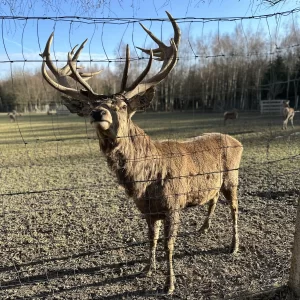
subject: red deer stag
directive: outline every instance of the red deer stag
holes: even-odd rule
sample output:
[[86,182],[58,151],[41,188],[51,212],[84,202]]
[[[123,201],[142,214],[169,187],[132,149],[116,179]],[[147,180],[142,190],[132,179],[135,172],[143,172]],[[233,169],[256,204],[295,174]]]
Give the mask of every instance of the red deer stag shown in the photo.
[[283,124],[283,125],[282,129],[285,130],[287,129],[288,122],[289,120],[293,128],[294,128],[293,121],[293,119],[295,115],[295,110],[289,106],[289,101],[283,101],[282,106],[283,104],[283,109],[282,111],[284,119]]
[[[209,203],[208,215],[201,228],[203,232],[207,231],[221,191],[230,203],[233,223],[232,252],[237,253],[239,244],[237,220],[238,216],[238,202],[237,198],[238,172],[243,146],[235,139],[227,135],[217,133],[207,134],[183,142],[173,141],[154,141],[140,128],[131,119],[136,111],[148,107],[153,99],[156,85],[166,78],[176,64],[180,37],[180,29],[171,15],[167,13],[174,30],[174,37],[167,46],[142,25],[151,38],[158,44],[158,48],[152,50],[140,49],[151,56],[145,69],[131,85],[127,86],[127,78],[129,66],[129,46],[126,50],[126,60],[119,93],[111,95],[96,94],[86,81],[98,73],[79,73],[76,63],[85,41],[74,54],[75,48],[68,54],[68,64],[62,68],[57,68],[50,58],[50,47],[53,37],[53,33],[49,38],[44,51],[41,55],[43,58],[42,73],[45,79],[50,85],[64,94],[65,104],[72,113],[76,113],[80,116],[90,116],[98,137],[101,150],[106,157],[109,166],[115,174],[119,182],[125,189],[128,196],[132,197],[138,208],[145,217],[148,225],[150,246],[149,263],[145,269],[148,276],[156,269],[156,250],[160,227],[162,219],[164,223],[165,249],[167,259],[168,275],[166,281],[166,288],[169,295],[174,291],[175,278],[172,259],[175,240],[179,224],[180,213],[185,207]],[[144,79],[152,64],[153,56],[162,62],[162,66],[158,73],[146,80]],[[78,90],[71,87],[66,78],[70,77],[82,85],[83,89]],[[57,81],[53,80],[46,71],[46,65],[51,70]]]

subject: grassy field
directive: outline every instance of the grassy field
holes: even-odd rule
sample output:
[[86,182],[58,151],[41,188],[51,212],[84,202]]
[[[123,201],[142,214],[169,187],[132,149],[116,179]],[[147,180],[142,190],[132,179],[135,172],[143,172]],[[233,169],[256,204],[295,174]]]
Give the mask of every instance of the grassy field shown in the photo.
[[[0,299],[147,299],[168,298],[159,294],[164,282],[165,267],[161,242],[158,251],[159,269],[151,279],[138,276],[147,261],[148,253],[146,224],[132,202],[118,186],[107,167],[98,145],[93,129],[87,120],[74,116],[25,115],[12,124],[4,113],[0,118],[0,166],[1,170],[0,201]],[[139,113],[133,119],[154,139],[182,139],[199,135],[205,132],[221,132],[231,134],[243,143],[244,151],[240,175],[240,218],[241,252],[236,258],[227,253],[231,238],[231,220],[228,205],[218,204],[212,228],[207,235],[200,235],[198,231],[204,219],[207,208],[201,207],[185,210],[182,217],[182,225],[175,250],[175,272],[177,279],[175,294],[169,298],[180,299],[295,299],[285,287],[288,277],[297,201],[300,195],[300,114],[295,117],[295,130],[281,131],[281,117],[263,116],[253,113],[241,114],[240,119],[230,122],[224,128],[221,114],[185,113]]]

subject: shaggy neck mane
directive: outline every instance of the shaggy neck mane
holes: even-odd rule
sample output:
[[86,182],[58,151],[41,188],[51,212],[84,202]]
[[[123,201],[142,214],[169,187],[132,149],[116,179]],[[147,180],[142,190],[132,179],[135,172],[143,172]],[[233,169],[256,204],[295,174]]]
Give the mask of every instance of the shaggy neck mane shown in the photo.
[[119,182],[125,189],[128,195],[137,199],[143,196],[148,186],[155,182],[160,181],[165,173],[165,168],[161,158],[162,157],[161,152],[157,146],[143,130],[129,120],[127,125],[129,129],[128,136],[120,136],[115,140],[105,139],[101,141],[100,146],[107,159],[109,167],[115,172]]

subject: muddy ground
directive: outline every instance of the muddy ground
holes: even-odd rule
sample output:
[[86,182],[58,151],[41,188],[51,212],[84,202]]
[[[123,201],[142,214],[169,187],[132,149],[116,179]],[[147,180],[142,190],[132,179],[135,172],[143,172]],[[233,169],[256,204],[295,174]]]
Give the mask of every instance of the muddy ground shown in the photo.
[[[300,196],[299,174],[300,170],[300,126],[283,133],[273,119],[259,119],[255,116],[244,116],[244,121],[222,128],[217,118],[209,128],[212,118],[189,124],[186,117],[182,122],[183,129],[181,136],[198,134],[202,131],[227,131],[243,142],[245,149],[240,176],[239,198],[240,202],[239,228],[240,232],[240,252],[236,257],[228,253],[231,240],[231,220],[229,207],[224,200],[218,204],[211,229],[205,235],[198,233],[207,212],[207,207],[190,208],[183,211],[179,236],[176,243],[174,261],[176,280],[175,294],[169,297],[163,294],[166,265],[164,261],[163,241],[160,241],[157,254],[159,265],[157,272],[150,278],[143,277],[141,273],[147,261],[148,251],[146,224],[131,200],[117,184],[107,168],[103,157],[99,154],[97,142],[89,132],[88,139],[69,133],[82,126],[71,119],[70,124],[58,123],[60,140],[43,139],[43,122],[31,118],[27,137],[39,135],[41,139],[24,144],[21,138],[9,138],[9,134],[15,130],[10,123],[0,137],[1,159],[0,256],[0,299],[213,299],[296,299],[286,286],[288,280],[296,214],[296,206]],[[144,117],[136,120],[155,138],[165,136],[164,125],[154,121],[162,118],[150,115],[148,124]],[[26,118],[20,124],[21,132],[26,133]],[[173,129],[167,134],[168,138],[177,130]],[[71,129],[64,135],[65,127]]]

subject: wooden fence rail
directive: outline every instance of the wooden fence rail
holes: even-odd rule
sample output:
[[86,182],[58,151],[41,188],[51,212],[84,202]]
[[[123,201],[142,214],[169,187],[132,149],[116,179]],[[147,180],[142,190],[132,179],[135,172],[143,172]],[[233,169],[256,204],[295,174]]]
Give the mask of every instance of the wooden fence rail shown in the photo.
[[262,100],[260,103],[260,113],[263,114],[276,114],[281,115],[282,113],[282,102],[285,100]]

